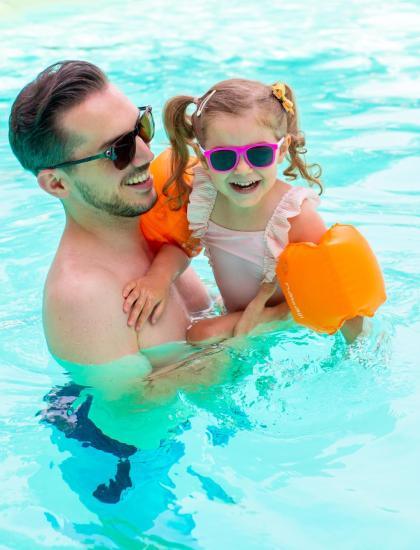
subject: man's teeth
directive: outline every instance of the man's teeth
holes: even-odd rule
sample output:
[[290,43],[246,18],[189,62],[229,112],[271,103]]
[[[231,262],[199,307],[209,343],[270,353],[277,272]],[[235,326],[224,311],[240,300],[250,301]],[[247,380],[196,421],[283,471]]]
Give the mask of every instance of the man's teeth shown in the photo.
[[142,183],[144,182],[150,177],[148,172],[143,172],[145,173],[137,174],[134,176],[133,176],[127,180],[126,184],[131,185]]

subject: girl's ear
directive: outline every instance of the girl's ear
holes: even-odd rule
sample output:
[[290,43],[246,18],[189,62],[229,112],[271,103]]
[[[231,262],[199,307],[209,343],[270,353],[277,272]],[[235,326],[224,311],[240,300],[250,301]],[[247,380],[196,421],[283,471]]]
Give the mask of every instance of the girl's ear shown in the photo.
[[60,175],[56,169],[45,169],[47,170],[42,170],[38,173],[37,178],[39,186],[45,191],[55,197],[62,199],[67,197],[69,193],[69,187],[67,182],[65,178]]
[[292,139],[290,134],[286,134],[286,135],[283,142],[280,147],[278,154],[278,164],[280,164],[284,159],[287,153]]

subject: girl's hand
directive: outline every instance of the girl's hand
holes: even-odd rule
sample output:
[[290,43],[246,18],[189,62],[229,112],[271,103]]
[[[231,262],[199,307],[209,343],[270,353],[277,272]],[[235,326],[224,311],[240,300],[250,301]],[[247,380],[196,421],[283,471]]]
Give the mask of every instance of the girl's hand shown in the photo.
[[169,293],[170,285],[167,280],[163,280],[155,276],[146,276],[130,281],[124,288],[122,293],[124,298],[123,311],[128,314],[128,318],[127,322],[128,326],[135,326],[135,329],[138,333],[151,315],[150,320],[151,324],[155,324],[161,316],[165,308]]

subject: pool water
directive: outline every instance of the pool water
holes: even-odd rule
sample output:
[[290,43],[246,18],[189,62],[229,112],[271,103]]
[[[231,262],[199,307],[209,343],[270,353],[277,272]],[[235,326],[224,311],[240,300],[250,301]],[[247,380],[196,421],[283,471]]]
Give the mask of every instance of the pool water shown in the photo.
[[[194,4],[157,0],[152,6],[129,0],[118,5],[108,0],[98,3],[32,3],[26,9],[5,3],[0,24],[0,151],[1,279],[0,458],[0,548],[56,548],[327,549],[416,549],[420,546],[419,497],[420,351],[420,158],[419,4],[414,0],[333,2],[274,3],[263,0],[253,5],[233,0],[223,7],[214,0]],[[22,171],[7,146],[7,121],[11,103],[21,87],[52,61],[79,57],[99,64],[136,104],[150,103],[159,114],[166,98],[183,92],[199,96],[216,81],[236,75],[266,81],[285,80],[295,88],[308,147],[308,159],[322,164],[326,189],[320,211],[329,226],[336,222],[355,224],[370,241],[383,269],[389,299],[374,319],[371,335],[349,350],[339,336],[320,336],[300,327],[255,336],[209,352],[204,376],[200,360],[186,367],[176,380],[156,382],[146,404],[133,396],[95,395],[78,385],[77,372],[56,364],[49,355],[42,334],[41,305],[43,283],[65,222],[60,204],[38,188],[34,177]],[[193,263],[210,288],[215,286],[204,256]],[[165,136],[158,117],[155,153],[165,148]]]

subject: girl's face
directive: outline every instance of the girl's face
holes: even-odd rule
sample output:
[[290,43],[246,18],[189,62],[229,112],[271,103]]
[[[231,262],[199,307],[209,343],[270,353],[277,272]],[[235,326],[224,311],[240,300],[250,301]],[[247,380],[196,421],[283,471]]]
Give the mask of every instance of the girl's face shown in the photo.
[[[228,172],[216,172],[209,166],[205,167],[213,184],[219,193],[225,196],[227,200],[240,207],[247,208],[257,205],[276,183],[277,175],[277,165],[283,160],[288,148],[289,138],[287,137],[275,154],[275,160],[270,166],[262,168],[251,167],[242,155],[236,167]],[[209,122],[207,129],[205,146],[206,150],[221,147],[242,146],[257,143],[277,143],[282,136],[276,136],[271,128],[263,125],[257,120],[257,111],[251,111],[244,115],[237,115],[221,114]]]

